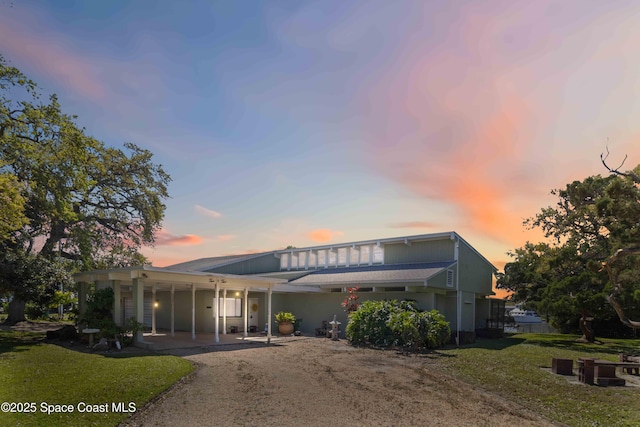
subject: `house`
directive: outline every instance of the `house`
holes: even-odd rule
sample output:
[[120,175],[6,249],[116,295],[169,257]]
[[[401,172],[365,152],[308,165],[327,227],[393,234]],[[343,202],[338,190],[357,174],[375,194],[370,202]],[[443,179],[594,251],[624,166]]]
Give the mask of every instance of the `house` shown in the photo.
[[116,322],[120,323],[132,316],[151,327],[153,333],[158,328],[170,331],[191,331],[193,339],[199,332],[214,333],[217,342],[220,335],[232,331],[262,331],[265,325],[270,338],[273,314],[281,310],[293,312],[302,321],[298,328],[304,333],[311,333],[325,320],[331,320],[335,314],[340,322],[346,325],[347,317],[341,306],[348,287],[359,287],[360,302],[371,299],[415,299],[423,310],[437,309],[450,322],[454,341],[461,343],[474,341],[476,330],[484,327],[489,316],[493,276],[497,269],[456,232],[447,232],[270,251],[256,254],[204,258],[162,268],[143,266],[79,273],[75,277],[80,284],[81,311],[85,305],[87,284],[95,283],[97,288],[108,286],[113,288],[116,296],[114,315]]

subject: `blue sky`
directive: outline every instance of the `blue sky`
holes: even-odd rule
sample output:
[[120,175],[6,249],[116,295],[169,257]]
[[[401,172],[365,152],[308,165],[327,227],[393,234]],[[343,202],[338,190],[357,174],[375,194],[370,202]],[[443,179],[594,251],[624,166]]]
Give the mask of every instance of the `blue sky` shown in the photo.
[[158,2],[29,1],[0,1],[0,53],[48,91],[57,93],[65,110],[76,115],[89,134],[117,147],[127,140],[150,150],[173,178],[163,228],[155,248],[143,251],[159,266],[195,258],[299,246],[456,230],[500,268],[508,259],[505,252],[541,235],[522,228],[521,221],[554,201],[548,191],[592,174],[605,173],[598,157],[608,144],[614,164],[628,154],[628,168],[640,163],[639,135],[640,47],[640,4],[634,1],[482,1],[328,1]]

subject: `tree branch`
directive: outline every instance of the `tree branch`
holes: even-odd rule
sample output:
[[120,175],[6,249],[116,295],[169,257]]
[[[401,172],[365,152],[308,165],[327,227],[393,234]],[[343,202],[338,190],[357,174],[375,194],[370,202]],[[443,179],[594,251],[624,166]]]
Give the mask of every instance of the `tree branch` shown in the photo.
[[619,271],[613,268],[611,264],[625,257],[637,254],[640,254],[640,247],[632,247],[620,249],[606,261],[602,263],[602,268],[606,270],[613,288],[611,294],[606,297],[607,300],[615,311],[623,324],[634,329],[640,329],[640,321],[635,321],[631,320],[627,317],[622,304],[618,300],[618,296],[622,293],[623,285],[618,280]]
[[600,154],[601,161],[604,166],[610,173],[622,176],[631,178],[635,183],[640,183],[640,178],[637,174],[632,171],[626,172],[620,172],[619,168],[620,169],[624,164],[628,156],[626,154],[620,165],[616,168],[612,168],[607,165],[606,161],[610,153],[607,145],[606,150],[606,155],[603,153]]

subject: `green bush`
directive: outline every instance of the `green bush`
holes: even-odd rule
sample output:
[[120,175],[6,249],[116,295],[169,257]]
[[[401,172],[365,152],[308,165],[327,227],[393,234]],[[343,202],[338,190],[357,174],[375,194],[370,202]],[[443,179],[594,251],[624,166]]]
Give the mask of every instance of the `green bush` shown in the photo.
[[349,321],[346,328],[346,335],[349,342],[355,345],[368,345],[378,347],[398,346],[406,349],[417,350],[442,347],[450,338],[450,327],[442,315],[435,310],[429,311],[421,311],[415,301],[407,300],[403,301],[392,300],[388,301],[367,301],[361,304],[358,309],[349,316]]
[[113,319],[112,309],[115,299],[113,289],[109,288],[98,290],[88,299],[86,310],[84,314],[80,319],[80,323],[84,324],[89,328],[95,328],[100,329],[100,336],[105,337],[112,338],[121,331]]

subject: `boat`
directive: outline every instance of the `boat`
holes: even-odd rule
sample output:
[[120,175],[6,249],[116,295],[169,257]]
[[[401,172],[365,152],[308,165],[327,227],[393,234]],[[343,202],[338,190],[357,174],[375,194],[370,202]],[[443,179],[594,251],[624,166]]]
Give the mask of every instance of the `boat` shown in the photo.
[[507,313],[513,318],[515,323],[521,324],[542,323],[542,320],[538,314],[533,310],[525,310],[519,307],[515,307]]

